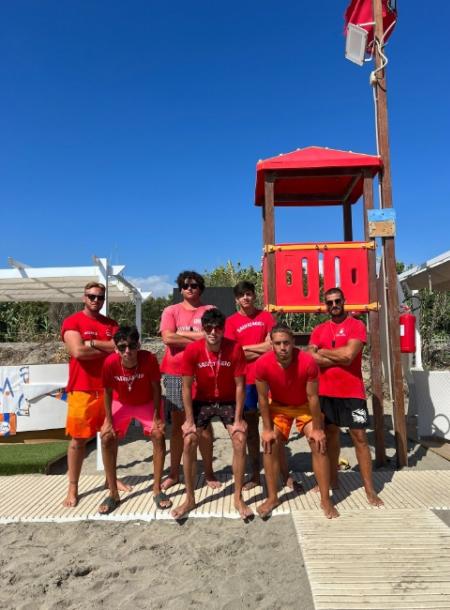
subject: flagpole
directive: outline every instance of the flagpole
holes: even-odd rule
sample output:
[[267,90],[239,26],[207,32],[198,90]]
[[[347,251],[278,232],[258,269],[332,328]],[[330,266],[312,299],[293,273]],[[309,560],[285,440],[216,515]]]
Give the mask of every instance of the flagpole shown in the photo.
[[[407,439],[400,343],[398,286],[394,237],[383,237],[382,241],[383,257],[386,273],[387,295],[387,314],[389,334],[388,347],[390,354],[390,358],[393,404],[393,418],[396,449],[397,468],[407,467]],[[382,0],[372,0],[373,12],[375,25],[374,34],[375,79],[373,84],[375,91],[377,140],[378,144],[378,153],[381,157],[383,162],[383,171],[380,177],[381,193],[381,208],[392,208],[392,192],[390,158],[387,103],[386,68],[386,60],[383,54],[383,29]]]

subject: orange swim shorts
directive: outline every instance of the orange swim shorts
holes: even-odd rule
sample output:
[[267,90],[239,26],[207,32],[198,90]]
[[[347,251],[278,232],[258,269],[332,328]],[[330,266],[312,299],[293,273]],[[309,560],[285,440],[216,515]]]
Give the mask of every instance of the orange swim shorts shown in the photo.
[[105,417],[105,413],[103,395],[103,391],[85,392],[81,391],[68,392],[68,410],[66,424],[66,434],[74,438],[89,438],[95,435],[102,427]]
[[271,419],[273,423],[280,431],[286,442],[289,438],[292,424],[295,420],[297,430],[299,434],[303,434],[304,427],[313,420],[311,414],[308,404],[297,406],[292,406],[282,405],[273,401],[269,405]]

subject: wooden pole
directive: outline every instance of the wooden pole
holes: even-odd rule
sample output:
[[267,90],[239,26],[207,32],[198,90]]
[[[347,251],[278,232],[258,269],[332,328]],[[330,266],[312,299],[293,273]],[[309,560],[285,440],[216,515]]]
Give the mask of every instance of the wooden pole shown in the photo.
[[[275,230],[274,207],[274,178],[273,174],[268,172],[265,177],[265,197],[263,209],[263,241],[265,246],[275,244]],[[267,275],[266,279],[267,283],[267,294],[269,304],[276,305],[275,274],[275,252],[266,253],[267,259]]]
[[[382,238],[387,287],[387,313],[389,334],[388,341],[391,359],[391,372],[392,382],[394,431],[395,435],[397,468],[407,466],[407,440],[400,347],[399,324],[399,305],[397,289],[397,276],[394,237]],[[381,0],[372,0],[375,25],[375,49],[376,81],[374,85],[376,94],[377,136],[379,153],[383,161],[383,171],[380,178],[381,188],[381,207],[386,208],[392,208],[392,195],[389,142],[387,103],[387,93],[385,68],[381,67],[385,64],[377,44],[382,46],[383,32],[382,5]]]
[[344,241],[353,241],[352,215],[351,204],[347,200],[343,204],[343,215],[344,237]]
[[[386,462],[384,427],[384,414],[382,380],[381,347],[380,334],[379,313],[376,311],[369,311],[369,323],[370,362],[371,372],[372,398],[375,438],[375,458],[377,467],[383,466]],[[364,175],[363,199],[364,203],[364,222],[365,240],[369,242],[368,210],[373,209],[373,179],[367,170]],[[378,301],[376,269],[376,249],[368,249],[368,256],[369,290],[369,302],[373,302]]]

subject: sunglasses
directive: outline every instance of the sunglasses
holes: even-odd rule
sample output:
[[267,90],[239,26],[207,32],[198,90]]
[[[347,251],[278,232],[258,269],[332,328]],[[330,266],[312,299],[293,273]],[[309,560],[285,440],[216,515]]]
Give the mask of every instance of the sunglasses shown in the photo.
[[192,290],[199,288],[199,285],[200,284],[192,282],[194,283],[187,283],[182,286],[182,289],[186,290],[190,289],[194,289]]
[[224,327],[223,326],[211,325],[207,325],[203,327],[203,330],[208,334],[212,333],[213,329],[214,330],[217,332],[223,331]]
[[105,295],[97,295],[88,293],[84,295],[92,302],[97,301],[104,301],[105,299]]
[[138,343],[132,342],[128,343],[123,343],[117,344],[117,348],[120,353],[125,353],[127,349],[127,347],[130,351],[138,349]]
[[340,305],[342,304],[342,299],[340,298],[336,299],[334,299],[326,300],[326,305],[329,307],[333,306],[333,304]]

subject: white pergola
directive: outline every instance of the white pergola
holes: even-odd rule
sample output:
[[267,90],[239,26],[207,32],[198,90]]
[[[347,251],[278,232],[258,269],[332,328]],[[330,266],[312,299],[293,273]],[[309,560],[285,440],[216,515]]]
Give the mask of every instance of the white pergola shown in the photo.
[[408,270],[399,275],[398,279],[401,284],[408,287],[410,291],[426,288],[432,290],[443,291],[450,290],[450,250],[449,250],[440,255]]
[[9,269],[0,269],[0,302],[19,302],[23,301],[42,302],[80,303],[85,285],[91,281],[98,281],[107,286],[105,304],[102,312],[107,314],[109,302],[134,302],[136,309],[136,326],[141,333],[142,302],[150,296],[151,292],[143,292],[123,276],[125,265],[110,265],[107,259],[93,256],[93,266],[69,267],[48,267],[38,268],[27,265],[12,258],[8,258]]

